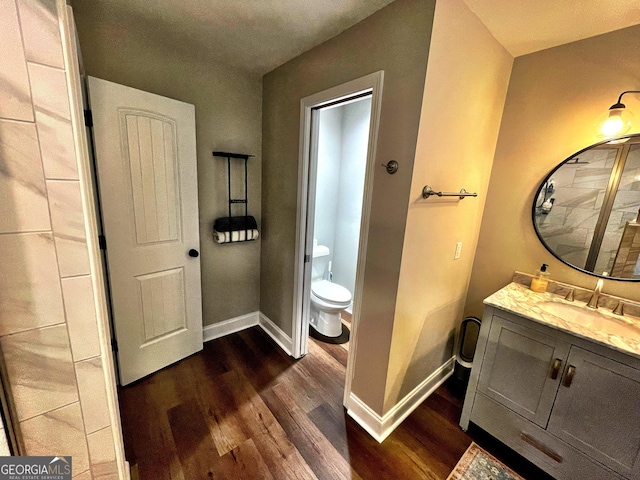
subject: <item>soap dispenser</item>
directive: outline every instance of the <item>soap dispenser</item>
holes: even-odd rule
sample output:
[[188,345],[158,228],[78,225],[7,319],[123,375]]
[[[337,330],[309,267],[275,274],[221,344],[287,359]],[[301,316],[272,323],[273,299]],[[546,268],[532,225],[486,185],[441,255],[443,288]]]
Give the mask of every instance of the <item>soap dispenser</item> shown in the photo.
[[546,292],[548,284],[550,274],[547,270],[548,265],[543,263],[540,269],[536,273],[536,277],[532,278],[531,285],[531,290],[538,293],[542,293]]

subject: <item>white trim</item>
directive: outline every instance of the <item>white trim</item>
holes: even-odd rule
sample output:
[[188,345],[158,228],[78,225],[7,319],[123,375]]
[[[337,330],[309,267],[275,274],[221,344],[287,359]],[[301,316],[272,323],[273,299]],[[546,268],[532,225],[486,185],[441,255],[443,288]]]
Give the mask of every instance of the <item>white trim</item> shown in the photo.
[[378,135],[381,113],[384,72],[380,71],[371,75],[372,89],[372,96],[370,130],[367,163],[365,175],[358,256],[353,303],[350,344],[345,377],[345,390],[343,396],[343,406],[346,404],[351,393],[351,389],[357,355],[357,338],[364,286],[366,255],[368,244],[371,207],[373,195],[374,172],[376,171],[376,164]]
[[258,325],[259,323],[260,312],[256,311],[251,313],[229,319],[224,321],[209,325],[203,326],[203,341],[207,342],[233,333]]
[[94,204],[94,187],[89,156],[89,149],[84,122],[82,88],[80,76],[76,34],[72,8],[66,5],[66,0],[56,0],[56,6],[62,43],[63,60],[66,75],[75,152],[77,161],[85,230],[94,300],[105,383],[107,404],[119,479],[130,480],[130,467],[125,458],[125,454],[117,392],[115,370],[111,347],[111,338],[103,270],[97,235],[98,227],[96,208]]
[[356,356],[357,336],[357,328],[359,321],[364,281],[364,272],[370,217],[374,175],[376,162],[376,151],[382,101],[382,92],[384,72],[379,71],[301,99],[300,114],[299,163],[295,257],[293,297],[292,340],[292,356],[299,359],[308,352],[308,312],[303,308],[309,296],[309,273],[305,269],[304,257],[306,253],[311,254],[311,239],[307,237],[307,229],[313,222],[313,204],[309,205],[309,183],[314,180],[315,170],[311,164],[313,157],[310,150],[312,146],[312,109],[334,101],[368,91],[372,91],[371,117],[366,169],[355,288],[350,347],[347,364],[343,402],[345,406],[349,400]]
[[375,439],[381,443],[389,436],[406,417],[410,414],[448,378],[453,374],[455,356],[448,360],[409,393],[382,417],[375,412],[354,394],[350,394],[347,413]]
[[381,444],[385,437],[382,436],[382,427],[383,419],[353,393],[351,393],[349,399],[349,403],[347,411],[348,415],[352,417],[359,425],[377,441]]
[[259,325],[274,341],[282,350],[290,356],[293,356],[293,341],[286,333],[264,314],[260,312],[259,315]]
[[209,341],[259,325],[287,355],[293,356],[293,341],[285,332],[263,313],[257,311],[203,327],[203,337],[205,342]]

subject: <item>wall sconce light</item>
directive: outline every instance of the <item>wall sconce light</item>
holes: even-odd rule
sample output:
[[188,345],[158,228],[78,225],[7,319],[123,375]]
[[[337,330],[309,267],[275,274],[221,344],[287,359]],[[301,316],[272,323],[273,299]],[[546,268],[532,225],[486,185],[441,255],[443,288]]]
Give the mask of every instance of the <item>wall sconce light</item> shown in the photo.
[[626,133],[632,125],[633,115],[630,111],[626,110],[626,106],[621,101],[622,97],[628,93],[633,93],[640,94],[640,90],[634,91],[626,91],[620,94],[616,103],[610,107],[606,114],[602,115],[597,123],[599,136],[608,137],[612,137]]

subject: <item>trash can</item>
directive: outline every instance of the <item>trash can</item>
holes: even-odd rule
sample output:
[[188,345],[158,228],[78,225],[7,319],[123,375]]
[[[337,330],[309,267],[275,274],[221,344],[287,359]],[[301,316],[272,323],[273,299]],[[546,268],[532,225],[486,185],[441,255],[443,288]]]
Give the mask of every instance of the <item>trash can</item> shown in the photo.
[[462,397],[465,395],[470,375],[472,365],[477,343],[481,322],[479,318],[471,316],[465,318],[461,323],[458,347],[455,364],[452,384],[456,393]]

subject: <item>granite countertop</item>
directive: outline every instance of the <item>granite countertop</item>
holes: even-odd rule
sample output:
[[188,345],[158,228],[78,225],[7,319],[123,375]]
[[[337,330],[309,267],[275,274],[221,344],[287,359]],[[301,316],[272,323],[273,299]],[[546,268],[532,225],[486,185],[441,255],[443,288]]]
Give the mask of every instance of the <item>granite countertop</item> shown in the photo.
[[[622,316],[613,314],[611,310],[600,307],[597,311],[588,309],[585,303],[577,300],[572,302],[565,300],[562,296],[552,293],[538,293],[534,292],[524,285],[513,282],[483,300],[485,304],[505,311],[510,312],[555,329],[560,330],[634,356],[640,359],[640,318],[626,314]],[[565,308],[567,315],[557,311]],[[579,317],[584,314],[584,320]],[[578,317],[570,320],[571,316]]]

